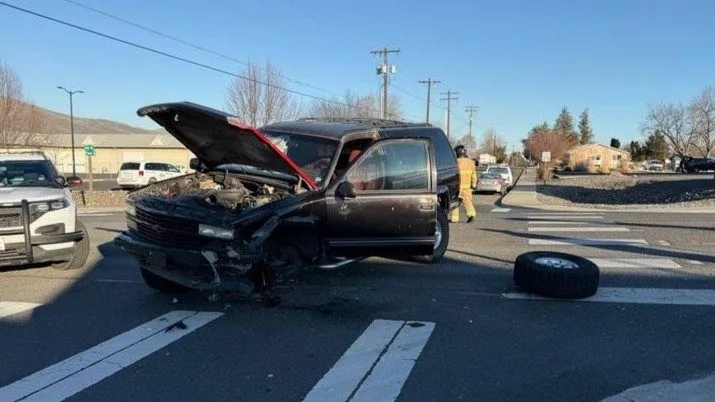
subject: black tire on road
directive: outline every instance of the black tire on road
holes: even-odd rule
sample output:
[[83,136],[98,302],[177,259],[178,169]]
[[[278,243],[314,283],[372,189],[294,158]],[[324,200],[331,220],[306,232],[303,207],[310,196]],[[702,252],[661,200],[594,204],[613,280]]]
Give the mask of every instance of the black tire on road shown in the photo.
[[518,256],[515,262],[513,277],[515,284],[522,290],[548,297],[570,299],[586,298],[595,294],[599,283],[599,270],[594,262],[578,256],[556,252],[535,251],[522,254]]
[[433,253],[429,255],[419,256],[415,256],[415,259],[424,263],[436,263],[442,260],[447,250],[449,239],[449,224],[446,213],[441,207],[438,207],[437,214],[437,229],[441,235],[439,237],[440,241],[435,246]]
[[156,178],[153,177],[148,180],[148,184],[153,184],[157,182]]
[[68,261],[57,262],[52,264],[52,268],[60,270],[70,270],[79,269],[83,267],[87,261],[90,248],[90,243],[89,234],[81,221],[76,221],[76,231],[82,230],[84,234],[83,238],[75,244],[72,255]]
[[142,278],[147,285],[151,288],[162,293],[180,293],[184,292],[188,290],[188,288],[184,286],[174,282],[168,280],[149,271],[143,267],[141,267],[141,274]]

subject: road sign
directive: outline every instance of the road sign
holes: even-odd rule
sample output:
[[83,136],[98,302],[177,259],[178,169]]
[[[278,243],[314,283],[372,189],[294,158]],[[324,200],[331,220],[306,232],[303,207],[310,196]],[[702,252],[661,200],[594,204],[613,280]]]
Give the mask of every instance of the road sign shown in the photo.
[[94,146],[92,145],[85,145],[84,147],[84,151],[86,156],[95,156],[96,154],[96,150]]
[[542,151],[541,161],[544,162],[550,162],[551,160],[551,153],[548,151],[544,151],[543,153]]

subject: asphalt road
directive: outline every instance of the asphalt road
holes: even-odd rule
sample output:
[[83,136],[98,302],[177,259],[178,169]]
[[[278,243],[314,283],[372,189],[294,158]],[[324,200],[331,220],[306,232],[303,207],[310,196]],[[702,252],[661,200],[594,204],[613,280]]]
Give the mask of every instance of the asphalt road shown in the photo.
[[[44,388],[33,396],[71,395],[76,401],[181,400],[300,401],[323,392],[348,389],[354,400],[388,400],[399,393],[399,401],[595,401],[635,386],[662,380],[681,381],[715,372],[715,309],[712,295],[692,293],[714,289],[715,215],[619,213],[593,214],[563,214],[494,208],[495,195],[477,195],[478,219],[474,224],[452,223],[449,252],[441,264],[427,265],[373,258],[342,269],[301,274],[296,282],[281,289],[284,303],[273,309],[227,298],[212,300],[200,293],[169,296],[154,293],[141,282],[136,263],[110,242],[125,227],[122,214],[82,216],[94,244],[88,265],[80,271],[62,272],[43,267],[0,272],[0,302],[38,303],[38,307],[7,316],[0,315],[0,401],[8,390],[24,389],[24,395]],[[528,250],[562,250],[601,261],[601,288],[628,290],[617,302],[512,299],[512,269],[515,256]],[[171,311],[201,312],[186,321],[188,328],[161,329],[156,336],[140,343],[132,338],[166,324],[152,323],[131,333],[127,332]],[[529,245],[529,241],[568,241],[573,238],[626,239],[641,241],[630,245]],[[641,289],[680,289],[661,305],[636,296]],[[374,366],[364,357],[378,351],[381,331],[393,325],[400,326],[397,333],[386,331],[391,345]],[[65,368],[82,363],[85,369],[75,374],[52,365],[87,350],[92,352],[67,363]],[[105,362],[95,364],[92,357],[111,355]],[[698,294],[703,305],[693,305],[692,294]],[[630,262],[630,268],[612,267],[618,262]],[[112,354],[122,341],[127,351]],[[618,227],[618,231],[592,231]],[[578,227],[577,231],[558,231]]]

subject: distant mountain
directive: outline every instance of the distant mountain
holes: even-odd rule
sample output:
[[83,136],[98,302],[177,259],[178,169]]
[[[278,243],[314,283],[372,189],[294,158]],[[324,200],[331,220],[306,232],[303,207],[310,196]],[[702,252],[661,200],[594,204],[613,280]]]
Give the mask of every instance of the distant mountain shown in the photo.
[[[162,134],[166,132],[162,129],[150,130],[135,127],[115,121],[104,119],[83,118],[74,116],[74,126],[75,134]],[[42,108],[38,106],[38,108],[42,113],[45,119],[44,132],[48,134],[70,134],[70,116],[65,114]]]

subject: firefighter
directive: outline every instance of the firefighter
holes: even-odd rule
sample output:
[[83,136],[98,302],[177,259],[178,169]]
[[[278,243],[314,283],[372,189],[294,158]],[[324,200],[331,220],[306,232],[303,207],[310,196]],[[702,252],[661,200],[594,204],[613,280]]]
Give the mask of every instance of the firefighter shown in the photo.
[[[473,203],[472,191],[477,187],[477,176],[475,162],[467,156],[466,148],[462,145],[458,145],[455,149],[458,165],[460,180],[460,196],[467,215],[467,222],[470,223],[475,219],[476,213]],[[459,222],[459,207],[453,210],[450,217],[451,222]]]

